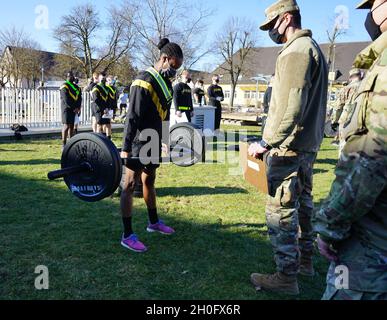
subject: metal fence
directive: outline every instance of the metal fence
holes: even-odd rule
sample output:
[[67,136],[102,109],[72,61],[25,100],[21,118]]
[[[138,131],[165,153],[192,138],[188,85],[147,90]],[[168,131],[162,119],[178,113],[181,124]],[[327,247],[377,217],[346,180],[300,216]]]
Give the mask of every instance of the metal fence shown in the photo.
[[[0,128],[4,128],[8,129],[14,124],[24,125],[31,128],[44,127],[57,127],[62,126],[62,118],[60,104],[60,90],[47,90],[17,89],[5,88],[0,90]],[[91,125],[91,114],[90,93],[83,93],[82,111],[80,121],[80,126]]]

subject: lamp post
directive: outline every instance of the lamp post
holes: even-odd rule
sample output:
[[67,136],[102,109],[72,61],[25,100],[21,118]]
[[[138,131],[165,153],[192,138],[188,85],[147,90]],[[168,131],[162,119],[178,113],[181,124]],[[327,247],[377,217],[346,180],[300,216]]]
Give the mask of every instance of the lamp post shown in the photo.
[[253,77],[250,79],[257,82],[256,93],[256,102],[258,102],[259,98],[259,82],[261,81],[268,85],[269,83],[269,81],[263,76],[265,75],[260,74],[255,77]]
[[45,70],[43,66],[41,68],[42,75],[41,80],[41,85],[43,85],[44,81],[44,72]]

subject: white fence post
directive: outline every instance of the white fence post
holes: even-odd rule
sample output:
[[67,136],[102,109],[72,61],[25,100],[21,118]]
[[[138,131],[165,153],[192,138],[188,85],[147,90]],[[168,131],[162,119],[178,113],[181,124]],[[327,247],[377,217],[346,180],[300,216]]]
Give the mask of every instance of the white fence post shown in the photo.
[[[60,103],[60,90],[27,89],[7,88],[2,88],[0,91],[0,128],[7,129],[14,124],[22,124],[27,127],[56,127],[61,126],[62,118]],[[91,101],[89,92],[83,92],[82,112],[80,125],[83,126],[91,125]]]

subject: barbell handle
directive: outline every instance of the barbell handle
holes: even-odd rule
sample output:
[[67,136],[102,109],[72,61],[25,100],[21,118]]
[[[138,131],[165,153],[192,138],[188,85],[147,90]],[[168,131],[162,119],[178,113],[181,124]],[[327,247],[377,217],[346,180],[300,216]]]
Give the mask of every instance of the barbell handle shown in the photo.
[[[85,172],[89,172],[92,171],[92,167],[89,163],[85,162],[80,165],[62,169],[55,171],[49,172],[48,175],[48,179],[52,181],[53,180],[64,178],[71,175]],[[132,157],[134,158],[121,159],[123,165],[127,165],[131,166],[138,167],[144,166],[143,165],[140,158],[138,157]],[[149,162],[153,163],[166,163],[171,162],[171,157],[163,157],[165,158],[154,159]]]
[[48,179],[52,181],[52,180],[56,180],[62,178],[64,178],[71,175],[90,171],[92,170],[90,164],[85,162],[80,165],[67,168],[51,172],[48,173]]

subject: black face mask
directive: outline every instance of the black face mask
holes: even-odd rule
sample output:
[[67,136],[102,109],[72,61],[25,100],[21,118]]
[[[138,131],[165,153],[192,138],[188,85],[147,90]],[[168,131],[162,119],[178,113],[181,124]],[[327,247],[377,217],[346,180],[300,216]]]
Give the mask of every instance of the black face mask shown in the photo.
[[374,41],[379,38],[382,34],[381,28],[380,28],[383,23],[387,20],[387,18],[379,25],[377,25],[373,17],[373,12],[381,6],[386,3],[386,1],[384,2],[375,8],[375,9],[368,13],[365,23],[365,27],[371,38]]
[[177,70],[174,69],[170,67],[171,68],[166,69],[162,69],[160,72],[160,73],[164,78],[169,80],[175,78],[177,73]]
[[169,80],[175,78],[178,71],[170,66],[166,69],[161,69],[161,71],[159,72],[165,79]]
[[[281,22],[277,28],[274,28],[269,31],[269,35],[273,42],[277,44],[282,44],[283,34],[280,34],[278,30],[281,25],[283,21],[281,21]],[[286,33],[286,29],[287,29],[286,27],[285,31]]]

